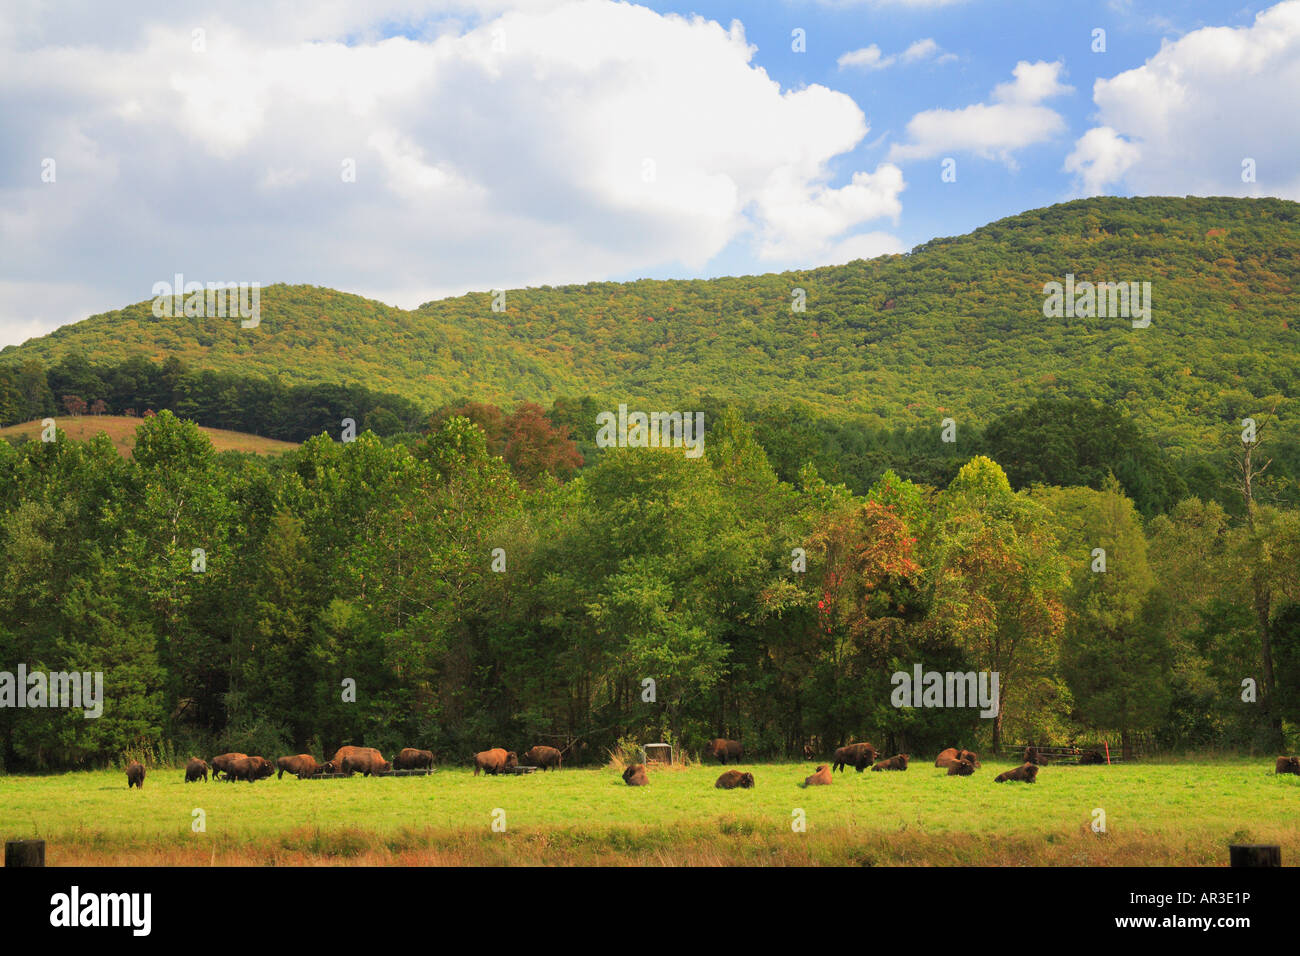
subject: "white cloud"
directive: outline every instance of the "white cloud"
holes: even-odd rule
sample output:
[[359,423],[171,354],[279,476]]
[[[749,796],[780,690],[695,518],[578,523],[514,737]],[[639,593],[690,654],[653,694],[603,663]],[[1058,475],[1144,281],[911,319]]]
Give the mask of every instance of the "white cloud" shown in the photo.
[[912,43],[902,54],[884,56],[878,45],[872,44],[866,47],[844,53],[837,60],[838,69],[855,68],[872,70],[883,69],[896,63],[909,64],[932,59],[937,63],[945,63],[958,59],[955,55],[943,52],[937,43],[930,37]]
[[[304,18],[289,0],[176,10],[162,2],[142,2],[143,23],[93,3],[67,2],[56,15],[30,0],[0,27],[0,143],[0,277],[13,293],[0,316],[0,344],[13,341],[52,314],[42,303],[22,299],[61,279],[100,293],[93,312],[148,298],[152,284],[177,272],[201,281],[309,282],[369,294],[406,306],[467,289],[581,281],[677,266],[696,271],[729,246],[747,243],[767,262],[827,254],[847,242],[866,248],[872,220],[897,216],[903,176],[888,163],[834,186],[831,162],[860,146],[870,127],[851,97],[819,85],[785,91],[758,66],[741,27],[598,0],[498,4],[486,15],[460,4],[383,1],[374,6],[328,1]],[[407,23],[411,36],[378,37],[376,23]],[[40,160],[57,159],[57,182],[40,182]],[[206,52],[192,52],[193,23],[206,30]],[[355,183],[340,175],[347,161],[355,162]]]
[[[1076,189],[1088,194],[1121,185],[1138,194],[1269,195],[1300,200],[1300,115],[1293,105],[1300,100],[1300,1],[1290,0],[1259,13],[1250,27],[1207,27],[1168,42],[1142,66],[1095,83],[1093,93],[1099,125],[1079,139],[1065,169],[1076,174]],[[1255,160],[1257,182],[1242,183],[1242,162]]]
[[893,162],[931,158],[953,152],[966,151],[985,158],[995,158],[1014,166],[1013,151],[1051,139],[1065,128],[1065,122],[1058,112],[1041,104],[1043,100],[1071,92],[1072,88],[1059,82],[1063,63],[1031,62],[1020,61],[1013,71],[1013,81],[999,84],[992,93],[992,103],[979,103],[960,109],[934,109],[916,114],[906,125],[907,141],[893,144],[888,158]]

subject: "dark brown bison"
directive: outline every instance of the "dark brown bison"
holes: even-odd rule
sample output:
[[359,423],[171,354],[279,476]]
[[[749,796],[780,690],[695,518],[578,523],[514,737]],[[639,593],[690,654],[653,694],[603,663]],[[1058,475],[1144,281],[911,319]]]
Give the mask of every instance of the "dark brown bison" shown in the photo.
[[244,780],[252,783],[271,776],[276,772],[274,764],[260,756],[255,755],[243,757],[235,761],[229,768],[227,774],[227,780],[234,781]]
[[185,783],[194,782],[202,778],[206,783],[208,777],[209,769],[208,764],[201,759],[196,757],[191,757],[187,763],[185,771]]
[[872,745],[868,743],[853,743],[836,749],[834,756],[833,769],[839,771],[850,765],[860,772],[873,764],[879,755]]
[[433,767],[433,755],[431,751],[408,748],[403,748],[399,753],[395,755],[392,762],[393,768],[398,770],[429,769]]
[[301,779],[319,774],[322,770],[312,754],[299,754],[291,756],[283,756],[277,759],[276,763],[277,771],[277,779],[281,779],[286,772]]
[[899,754],[886,760],[876,763],[872,768],[873,771],[906,771],[910,757],[910,754]]
[[958,758],[967,761],[977,768],[981,766],[977,756],[974,752],[967,750],[959,750],[958,754]]
[[1300,775],[1300,757],[1294,756],[1281,756],[1276,759],[1275,774],[1293,774]]
[[1089,750],[1080,754],[1078,761],[1078,765],[1106,765],[1106,759],[1102,753],[1095,750]]
[[234,762],[247,756],[247,754],[236,752],[232,752],[213,757],[210,762],[211,770],[211,780],[217,780],[222,773],[226,774],[227,779],[229,779],[229,771]]
[[554,747],[542,745],[536,745],[527,751],[523,756],[523,760],[526,765],[541,767],[546,771],[553,768],[560,769],[562,764],[562,753]]
[[625,769],[622,775],[624,782],[629,786],[644,786],[648,785],[648,778],[645,766],[639,763],[630,765]]
[[504,769],[514,769],[518,764],[517,755],[513,752],[507,751],[502,748],[494,748],[489,750],[475,754],[475,759],[474,775],[478,776],[481,771],[494,776]]
[[968,776],[973,774],[976,768],[974,764],[968,760],[960,759],[948,766],[947,776],[952,776],[956,775],[961,776]]
[[743,756],[743,748],[741,742],[719,738],[710,741],[705,748],[705,755],[716,757],[723,766],[729,762],[739,762]]
[[1005,772],[995,777],[995,782],[1001,783],[1011,781],[1034,783],[1039,769],[1037,765],[1026,762],[1019,767]]
[[729,770],[720,775],[714,786],[719,789],[754,788],[754,778],[752,773]]
[[1038,749],[1032,745],[1026,748],[1022,758],[1022,763],[1043,766],[1047,764],[1048,760],[1046,756],[1039,753]]
[[824,764],[817,767],[816,771],[805,779],[804,783],[804,787],[816,785],[830,785],[833,781],[831,768]]
[[145,769],[143,765],[137,761],[132,761],[125,769],[128,782],[128,789],[133,787],[142,788],[145,777]]
[[392,768],[391,763],[383,758],[377,750],[369,749],[365,751],[350,754],[344,757],[339,771],[349,776],[359,772],[366,777],[373,775],[386,775]]

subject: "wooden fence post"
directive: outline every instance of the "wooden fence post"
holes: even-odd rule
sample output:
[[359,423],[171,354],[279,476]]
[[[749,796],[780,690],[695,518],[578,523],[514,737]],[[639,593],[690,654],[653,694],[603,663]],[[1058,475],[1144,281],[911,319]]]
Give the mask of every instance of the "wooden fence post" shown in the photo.
[[1230,867],[1281,867],[1280,845],[1230,845]]
[[29,840],[15,840],[7,841],[5,845],[5,867],[45,867],[45,840],[31,839]]

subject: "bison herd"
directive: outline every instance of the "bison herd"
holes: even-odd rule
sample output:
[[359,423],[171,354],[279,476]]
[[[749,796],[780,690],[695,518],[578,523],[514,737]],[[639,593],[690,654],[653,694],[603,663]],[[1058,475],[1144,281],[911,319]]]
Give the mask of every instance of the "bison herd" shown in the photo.
[[[403,747],[389,762],[377,749],[350,745],[339,748],[331,760],[321,763],[308,753],[281,757],[273,764],[261,756],[235,752],[218,755],[208,762],[196,757],[190,758],[184,772],[185,783],[220,779],[251,782],[288,773],[301,779],[325,775],[384,775],[393,771],[433,770],[434,757],[431,751]],[[907,771],[910,755],[903,753],[885,759],[870,743],[858,742],[835,749],[832,764],[822,764],[802,782],[804,787],[831,785],[834,773],[850,766],[860,773],[869,767],[874,771]],[[938,754],[933,766],[946,770],[948,776],[971,776],[981,765],[977,753],[951,746]],[[474,775],[513,772],[520,764],[518,755],[501,747],[473,754]],[[1032,745],[1023,751],[1021,765],[996,776],[993,781],[1035,783],[1040,768],[1050,759]],[[524,753],[524,766],[548,770],[561,768],[564,754],[556,748],[538,744]],[[710,741],[703,752],[724,764],[742,761],[744,750],[739,741],[718,738]],[[717,789],[753,789],[755,781],[753,773],[727,769],[714,783]],[[627,766],[622,775],[628,786],[647,786],[649,781],[646,765],[638,763]],[[1300,775],[1300,756],[1278,756],[1275,773]],[[143,788],[145,767],[134,760],[125,768],[129,787]],[[1074,751],[1080,765],[1108,763],[1107,758],[1097,751]]]

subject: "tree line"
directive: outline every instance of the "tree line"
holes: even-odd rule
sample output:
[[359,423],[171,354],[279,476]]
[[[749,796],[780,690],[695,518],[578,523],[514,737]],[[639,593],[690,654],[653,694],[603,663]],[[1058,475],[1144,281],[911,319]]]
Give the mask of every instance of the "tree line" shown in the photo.
[[[497,428],[484,408],[442,409],[421,433],[386,439],[366,430],[347,443],[323,433],[274,458],[216,451],[194,423],[165,411],[141,421],[132,458],[122,459],[107,438],[0,443],[0,661],[50,671],[103,671],[105,715],[0,708],[5,768],[92,766],[141,746],[187,752],[326,752],[348,742],[387,751],[414,743],[452,761],[503,741],[582,738],[596,752],[621,740],[739,738],[754,755],[798,754],[864,737],[898,750],[964,745],[979,750],[1027,740],[1125,742],[1144,732],[1171,748],[1273,748],[1294,737],[1300,709],[1300,510],[1263,498],[1264,443],[1238,446],[1221,464],[1244,473],[1236,511],[1178,489],[1173,502],[1151,492],[1173,481],[1158,455],[1119,462],[1083,440],[1056,443],[1061,475],[1089,481],[1048,484],[1059,472],[1007,477],[1034,462],[1008,446],[1006,465],[957,442],[933,453],[945,476],[926,482],[885,467],[860,491],[823,474],[814,452],[797,466],[744,410],[725,406],[712,416],[702,459],[671,449],[607,449],[577,470],[568,445],[539,442],[545,453],[512,465],[501,453],[528,417]],[[995,719],[969,709],[893,707],[891,676],[920,664],[927,671],[998,671],[1001,698]],[[561,418],[586,416],[581,402],[555,403],[545,427],[571,442]]]

